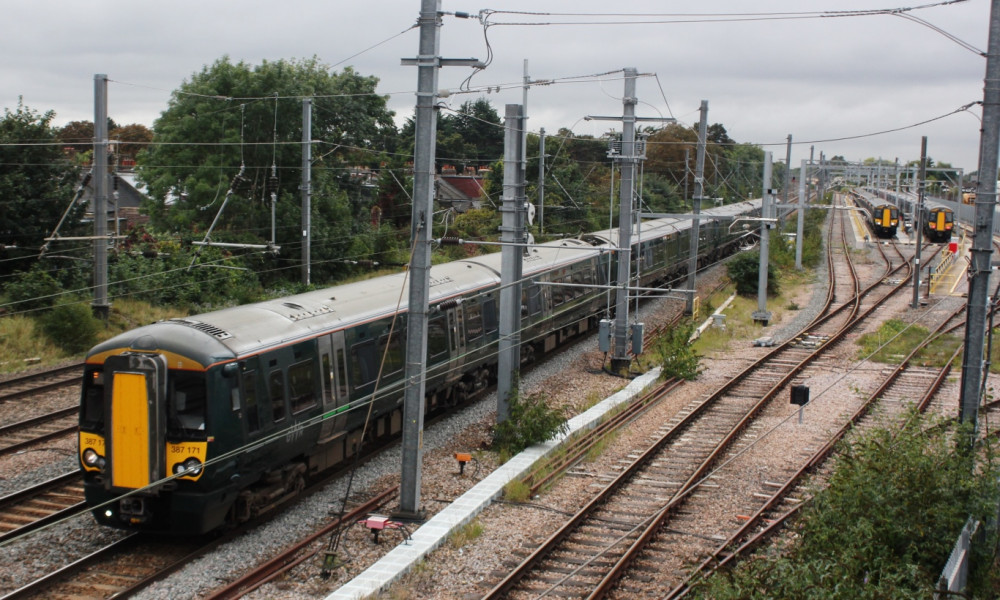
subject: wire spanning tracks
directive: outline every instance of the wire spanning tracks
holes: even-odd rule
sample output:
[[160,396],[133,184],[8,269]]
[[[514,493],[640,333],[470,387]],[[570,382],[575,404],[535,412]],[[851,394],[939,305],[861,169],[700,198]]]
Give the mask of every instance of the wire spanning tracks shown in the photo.
[[81,475],[76,470],[37,485],[0,498],[0,542],[22,535],[63,518],[84,511],[83,501],[84,497]]
[[83,366],[81,362],[70,366],[60,367],[33,374],[10,379],[0,382],[0,403],[15,399],[33,395],[48,390],[74,385],[79,385],[82,380]]
[[73,433],[78,431],[78,408],[74,406],[12,424],[0,427],[0,456],[14,453],[34,444]]

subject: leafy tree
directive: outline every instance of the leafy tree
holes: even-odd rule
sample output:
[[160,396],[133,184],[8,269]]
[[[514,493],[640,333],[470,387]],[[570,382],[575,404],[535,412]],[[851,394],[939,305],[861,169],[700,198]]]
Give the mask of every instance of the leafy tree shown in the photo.
[[[8,275],[14,271],[28,269],[37,257],[45,237],[49,236],[70,204],[80,172],[62,153],[55,129],[50,125],[55,115],[52,111],[41,114],[26,106],[20,101],[14,111],[5,108],[3,117],[0,121],[0,221],[0,276]],[[60,234],[69,235],[82,216],[86,206],[77,203],[69,213]]]
[[[181,84],[154,125],[154,145],[137,157],[139,177],[148,187],[152,199],[150,213],[154,226],[199,238],[219,214],[213,240],[261,243],[269,238],[271,193],[277,197],[277,244],[284,248],[279,256],[270,258],[262,270],[296,275],[301,241],[301,98],[313,96],[312,249],[313,272],[317,280],[332,277],[348,268],[348,261],[371,249],[363,240],[372,234],[370,209],[377,199],[366,199],[367,205],[352,215],[352,201],[359,196],[362,185],[352,174],[358,165],[378,166],[384,157],[380,150],[394,144],[395,127],[384,97],[375,94],[377,78],[361,76],[348,67],[338,74],[317,59],[267,61],[254,65],[222,58]],[[225,212],[218,211],[229,194]]]
[[[455,166],[460,173],[467,167],[485,167],[503,158],[504,136],[504,126],[500,117],[489,101],[484,98],[480,98],[474,101],[465,101],[456,113],[442,113],[437,120],[436,161],[439,169],[445,164]],[[400,135],[403,151],[412,152],[415,141],[415,118],[409,118],[403,125]]]
[[91,150],[93,146],[94,128],[92,121],[81,121],[71,121],[58,130],[57,134],[58,140],[64,144],[64,149],[70,149],[74,152],[85,152]]
[[721,123],[716,123],[708,126],[707,131],[707,140],[710,142],[723,145],[728,145],[735,144],[735,140],[729,137],[726,129]]
[[117,149],[118,156],[122,159],[134,159],[140,151],[144,150],[153,139],[153,132],[148,128],[141,124],[132,124],[118,127],[109,131],[109,139],[120,142]]

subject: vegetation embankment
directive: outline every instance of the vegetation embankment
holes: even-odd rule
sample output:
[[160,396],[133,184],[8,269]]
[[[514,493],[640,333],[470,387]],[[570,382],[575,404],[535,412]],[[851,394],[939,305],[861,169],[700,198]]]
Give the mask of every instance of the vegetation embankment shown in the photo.
[[[996,449],[987,445],[974,456],[957,448],[959,440],[969,439],[963,432],[956,433],[946,421],[910,412],[902,429],[876,429],[841,447],[828,487],[817,491],[790,528],[790,535],[740,563],[736,568],[720,572],[697,585],[695,598],[752,600],[778,598],[853,600],[861,598],[898,599],[931,598],[937,579],[968,516],[990,523],[995,516],[1000,495],[996,486],[998,467]],[[990,539],[975,545],[967,598],[996,598],[1000,591],[996,531],[991,529]]]
[[[877,331],[863,335],[858,341],[858,359],[886,363],[897,363],[927,338],[929,331],[926,327],[918,323],[908,323],[900,319],[891,319],[881,324]],[[957,349],[963,345],[965,339],[958,333],[945,333],[940,335],[916,354],[914,358],[914,364],[933,367],[941,367],[949,360]],[[995,344],[991,346],[990,371],[994,373],[1000,372],[1000,348]],[[961,366],[962,351],[955,358],[955,366]],[[994,339],[1000,338],[1000,328],[992,331]]]
[[[823,256],[823,227],[828,211],[821,209],[808,209],[804,220],[802,270],[795,269],[795,240],[781,233],[794,231],[796,227],[795,219],[786,220],[780,229],[773,230],[769,249],[767,306],[772,315],[771,323],[780,323],[789,314],[803,309],[811,296],[802,292],[816,280],[815,270]],[[760,324],[754,322],[752,315],[757,309],[757,295],[760,257],[759,250],[749,250],[738,254],[727,263],[727,272],[731,285],[704,301],[701,308],[702,316],[710,315],[723,300],[735,292],[737,296],[725,311],[724,328],[709,327],[694,344],[694,349],[701,354],[729,349],[732,343],[744,343],[761,335],[763,330]]]

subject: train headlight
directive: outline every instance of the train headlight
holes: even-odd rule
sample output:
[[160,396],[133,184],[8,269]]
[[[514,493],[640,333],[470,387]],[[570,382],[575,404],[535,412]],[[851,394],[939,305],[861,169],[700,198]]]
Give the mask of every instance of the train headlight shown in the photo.
[[202,463],[197,459],[192,457],[187,459],[182,463],[175,464],[173,468],[174,474],[184,473],[185,475],[196,476],[201,473]]
[[84,464],[89,467],[94,467],[98,468],[104,465],[104,459],[92,448],[86,448],[82,455]]

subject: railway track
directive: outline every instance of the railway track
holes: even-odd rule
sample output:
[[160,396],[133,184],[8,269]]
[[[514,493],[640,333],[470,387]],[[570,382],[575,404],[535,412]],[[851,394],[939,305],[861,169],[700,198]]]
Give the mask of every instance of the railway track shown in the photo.
[[69,564],[2,597],[2,600],[11,600],[29,598],[104,598],[128,596],[175,571],[224,542],[227,538],[218,538],[210,541],[198,540],[181,541],[173,539],[156,538],[134,533]]
[[321,538],[331,533],[338,528],[353,523],[362,517],[378,510],[387,504],[398,493],[398,485],[382,492],[316,531],[297,543],[285,549],[265,563],[258,565],[238,579],[206,596],[204,600],[222,600],[237,599],[310,559],[320,552],[323,544],[317,544]]
[[0,457],[18,452],[38,443],[72,434],[78,431],[78,407],[74,406],[69,408],[61,409],[43,415],[0,427]]
[[82,381],[83,366],[81,362],[76,364],[54,368],[44,371],[0,381],[0,404],[42,392],[69,386],[79,386]]
[[[760,425],[752,422],[774,396],[805,367],[864,317],[873,313],[890,294],[871,294],[885,277],[906,266],[902,260],[894,269],[886,258],[886,268],[876,282],[862,290],[853,267],[833,269],[834,254],[839,254],[847,267],[851,263],[848,251],[828,252],[832,283],[824,315],[807,328],[809,339],[797,338],[775,349],[712,396],[689,407],[661,430],[663,437],[632,463],[626,471],[488,593],[485,597],[532,597],[553,592],[570,597],[605,597],[640,554],[650,547],[661,527],[676,528],[682,531],[695,531],[684,524],[686,509],[681,509],[697,483],[704,491],[715,484],[703,480],[711,467],[747,432],[752,437]],[[659,557],[650,563],[657,570],[671,567]],[[881,298],[862,308],[862,300],[870,294]],[[837,296],[847,297],[837,309],[828,310]],[[622,590],[621,597],[632,597],[639,589]],[[643,581],[642,566],[632,580]],[[841,248],[847,248],[841,233]],[[906,277],[893,289],[899,290]]]
[[8,541],[65,518],[85,512],[82,478],[78,471],[72,471],[39,484],[19,491],[0,498],[0,543]]

